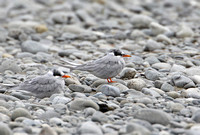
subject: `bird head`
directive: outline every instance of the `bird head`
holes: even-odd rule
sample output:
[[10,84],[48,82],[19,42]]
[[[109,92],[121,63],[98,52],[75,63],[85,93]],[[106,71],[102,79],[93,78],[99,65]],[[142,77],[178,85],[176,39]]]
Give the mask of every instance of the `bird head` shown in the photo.
[[57,69],[53,69],[53,76],[61,76],[63,78],[70,78],[70,76],[68,75],[66,75],[61,71]]
[[110,54],[114,54],[112,55],[116,56],[129,57],[131,57],[131,55],[123,54],[125,53],[118,49],[112,49],[111,51],[110,49]]

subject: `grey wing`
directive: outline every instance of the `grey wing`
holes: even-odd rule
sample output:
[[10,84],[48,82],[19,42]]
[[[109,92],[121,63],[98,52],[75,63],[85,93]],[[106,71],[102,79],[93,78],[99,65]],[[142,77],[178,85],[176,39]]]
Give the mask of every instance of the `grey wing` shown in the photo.
[[102,78],[111,78],[115,76],[123,69],[125,64],[124,61],[116,57],[106,56],[104,57],[99,59],[91,62],[89,62],[81,66],[77,67],[77,69],[82,70],[88,71],[92,73],[96,76]]

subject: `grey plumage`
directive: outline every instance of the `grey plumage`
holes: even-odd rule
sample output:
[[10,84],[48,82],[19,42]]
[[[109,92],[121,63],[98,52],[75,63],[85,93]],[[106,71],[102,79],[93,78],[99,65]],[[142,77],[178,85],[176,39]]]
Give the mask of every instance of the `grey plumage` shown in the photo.
[[[105,56],[96,60],[88,62],[84,64],[77,64],[66,61],[63,59],[60,60],[68,65],[64,65],[56,63],[54,64],[65,67],[70,68],[70,70],[78,70],[87,71],[98,77],[104,79],[108,79],[117,76],[122,70],[125,66],[125,62],[123,58],[122,57],[124,54],[119,50],[116,50],[112,51]],[[127,55],[127,57],[130,57],[130,55]]]
[[52,75],[54,74],[51,72],[50,72],[46,74],[45,75],[36,77],[32,79],[26,81],[22,83],[17,87],[13,89],[19,90],[23,90],[27,91],[31,93],[35,96],[39,98],[50,97],[52,94],[59,93],[64,90],[65,83],[60,76],[60,78]]

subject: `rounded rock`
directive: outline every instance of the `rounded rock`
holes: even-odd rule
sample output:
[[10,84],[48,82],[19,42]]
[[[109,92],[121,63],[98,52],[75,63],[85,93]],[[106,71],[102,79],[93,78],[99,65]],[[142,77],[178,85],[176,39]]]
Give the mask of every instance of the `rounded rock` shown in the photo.
[[142,90],[142,88],[146,87],[146,82],[141,79],[132,79],[128,81],[127,86],[129,89],[134,89],[140,91]]
[[117,97],[120,96],[120,91],[117,87],[105,84],[106,85],[102,85],[97,88],[98,91],[100,91],[107,96]]
[[4,124],[5,123],[0,122],[0,135],[12,135],[13,134],[11,130],[8,125]]
[[137,110],[134,114],[134,117],[140,119],[145,120],[153,124],[157,124],[155,123],[159,124],[166,125],[170,123],[170,120],[172,120],[172,117],[168,114],[167,113],[160,110],[152,109],[139,109],[141,110]]
[[90,107],[96,109],[94,110],[99,110],[99,108],[98,103],[97,105],[94,101],[87,99],[82,98],[78,98],[76,99],[70,103],[70,109],[75,110],[84,110],[86,108]]
[[30,118],[32,117],[29,111],[23,108],[18,108],[16,109],[12,112],[11,119],[14,120],[19,117],[23,117]]
[[123,79],[125,78],[130,79],[134,78],[136,74],[136,70],[133,68],[124,68],[120,74],[120,78]]
[[78,130],[78,134],[83,135],[87,135],[85,134],[90,135],[88,134],[93,135],[91,134],[96,135],[103,135],[102,130],[93,122],[90,121],[82,123],[79,129]]

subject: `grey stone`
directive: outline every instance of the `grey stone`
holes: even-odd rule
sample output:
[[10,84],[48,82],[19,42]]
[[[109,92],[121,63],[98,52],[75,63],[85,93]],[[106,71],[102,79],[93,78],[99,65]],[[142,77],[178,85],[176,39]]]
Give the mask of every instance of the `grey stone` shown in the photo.
[[149,68],[145,70],[145,77],[148,79],[153,81],[158,80],[161,75],[161,73],[154,69],[150,68]]
[[97,90],[102,92],[104,94],[108,96],[116,97],[120,96],[120,91],[118,87],[117,89],[117,87],[105,84],[106,85],[102,85],[97,88]]
[[0,30],[0,42],[5,42],[7,38],[8,34],[6,31]]
[[145,28],[149,27],[150,23],[154,21],[153,19],[148,16],[142,15],[136,15],[132,17],[131,20],[132,25],[136,28]]
[[107,117],[104,113],[97,111],[95,112],[94,112],[91,118],[92,121],[97,122],[99,122],[102,123],[100,122],[104,123],[108,121],[108,118]]
[[166,82],[164,82],[161,87],[162,90],[166,92],[173,91],[174,91],[174,87],[170,84]]
[[58,104],[66,104],[70,102],[71,100],[72,99],[62,96],[57,96],[53,98],[52,103],[53,105]]
[[87,92],[88,93],[92,91],[91,87],[90,87],[86,85],[82,85],[70,84],[68,87],[69,89],[75,92]]
[[128,87],[120,83],[112,83],[109,85],[111,85],[118,88],[121,92],[129,89]]
[[176,34],[177,37],[179,38],[192,37],[194,34],[193,30],[189,27],[185,25],[182,25],[180,29]]
[[171,103],[167,103],[169,104],[167,105],[172,112],[179,112],[186,107],[183,107],[185,106],[179,103],[169,102]]
[[2,113],[0,113],[0,120],[1,122],[5,122],[6,123],[10,121],[10,117]]
[[170,91],[166,93],[167,95],[175,99],[175,98],[179,98],[180,96],[180,94],[175,91]]
[[62,126],[63,124],[63,120],[59,118],[54,117],[50,119],[49,120],[50,125],[55,126]]
[[32,118],[32,117],[29,111],[23,108],[18,108],[16,109],[12,112],[11,119],[14,120],[19,117],[21,117]]
[[145,120],[153,124],[158,124],[167,125],[171,122],[169,121],[172,120],[172,117],[168,114],[167,113],[160,110],[152,109],[139,109],[141,110],[137,110],[134,114],[134,117],[140,119]]
[[7,124],[0,122],[0,134],[3,135],[12,135],[13,134],[11,130]]
[[165,63],[161,62],[160,63],[156,63],[152,65],[152,68],[154,68],[158,70],[160,70],[164,69],[169,71],[171,69],[171,65],[169,63]]
[[51,118],[56,117],[60,117],[60,114],[56,112],[53,110],[48,110],[50,111],[45,111],[47,112],[43,113],[37,117],[43,120],[49,120]]
[[169,44],[173,44],[172,43],[171,39],[166,36],[162,34],[159,34],[156,38],[156,39],[158,42],[162,42],[167,45]]
[[12,72],[18,73],[22,72],[22,70],[19,66],[16,61],[11,59],[6,59],[8,60],[3,61],[0,66],[0,72],[2,73],[7,70],[14,71]]
[[150,95],[156,98],[159,97],[161,97],[161,95],[157,92],[152,89],[144,88],[142,88],[142,92],[145,94]]
[[181,65],[173,64],[171,68],[170,72],[181,72],[185,70],[185,67]]
[[142,88],[146,87],[146,82],[141,79],[137,78],[139,79],[134,79],[128,80],[127,85],[128,88],[131,89],[140,90],[138,91],[142,90]]
[[23,42],[21,46],[22,51],[25,52],[29,52],[35,54],[38,52],[47,52],[48,50],[48,48],[45,44],[38,42],[30,40],[26,40],[28,41]]
[[145,58],[145,62],[146,60],[150,65],[151,63],[151,65],[156,63],[160,63],[160,62],[157,57],[153,56],[148,56],[150,57]]
[[153,22],[150,24],[150,28],[153,35],[156,36],[160,34],[162,34],[170,32],[169,28],[166,27],[159,24],[155,22]]
[[189,76],[200,75],[200,67],[198,66],[194,67],[186,68],[183,72]]
[[194,112],[192,116],[192,118],[195,122],[200,123],[200,110],[198,110]]
[[151,133],[147,128],[141,125],[134,123],[129,123],[128,125],[127,123],[126,129],[126,133],[133,135],[136,134],[146,135],[150,135]]
[[91,107],[84,109],[84,114],[86,117],[91,116],[97,111],[93,108],[89,108]]
[[136,70],[133,68],[124,68],[120,74],[120,78],[123,79],[125,78],[130,79],[134,78],[134,77],[136,74]]
[[144,47],[144,51],[154,51],[154,50],[163,48],[165,46],[163,44],[158,42],[151,39],[149,39],[146,44],[145,49]]
[[82,123],[79,129],[78,130],[78,134],[83,135],[93,135],[91,134],[96,135],[103,135],[103,133],[101,129],[93,122],[89,121]]
[[200,84],[200,75],[193,75],[195,76],[190,76],[190,78],[194,83],[199,84]]
[[188,88],[195,87],[195,85],[193,81],[189,78],[185,76],[178,74],[176,74],[172,76],[171,79],[171,80],[175,86],[182,88]]
[[56,131],[53,129],[48,125],[43,125],[43,126],[39,134],[40,135],[57,135]]
[[74,100],[70,103],[70,109],[75,110],[84,110],[86,108],[90,107],[96,109],[94,110],[99,110],[99,106],[93,101],[88,99],[80,98],[78,98]]
[[181,95],[188,98],[196,98],[200,99],[200,90],[197,88],[189,88],[186,90],[182,91]]

